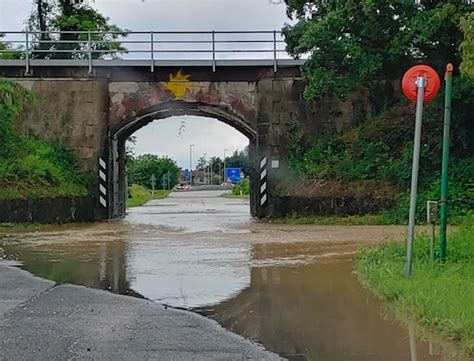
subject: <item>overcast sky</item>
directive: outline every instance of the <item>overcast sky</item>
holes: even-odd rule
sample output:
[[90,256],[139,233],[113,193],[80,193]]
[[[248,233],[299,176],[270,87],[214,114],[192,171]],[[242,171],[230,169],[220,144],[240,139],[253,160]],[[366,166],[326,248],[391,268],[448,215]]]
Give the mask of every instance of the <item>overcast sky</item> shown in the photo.
[[[273,4],[279,0],[114,0],[96,0],[89,2],[120,27],[137,31],[206,31],[213,30],[219,31],[233,30],[280,30],[287,20],[285,4]],[[183,117],[175,117],[153,122],[135,133],[137,140],[135,150],[136,154],[151,153],[169,156],[177,161],[179,166],[189,168],[189,145],[194,143],[193,157],[195,161],[206,152],[208,160],[211,156],[223,156],[224,149],[229,149],[229,153],[245,147],[248,143],[248,139],[231,127],[214,119],[188,116],[184,131],[178,136]],[[32,8],[33,0],[0,0],[0,30],[22,30]]]

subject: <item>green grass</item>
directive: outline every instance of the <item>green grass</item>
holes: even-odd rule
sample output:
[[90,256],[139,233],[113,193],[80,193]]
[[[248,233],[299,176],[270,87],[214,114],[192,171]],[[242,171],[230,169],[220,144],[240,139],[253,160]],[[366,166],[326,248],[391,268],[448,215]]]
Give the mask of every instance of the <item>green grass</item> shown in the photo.
[[222,197],[230,199],[249,199],[250,196],[244,194],[244,195],[229,193],[225,193],[221,195],[223,196]]
[[299,225],[384,225],[393,224],[393,222],[383,214],[377,215],[367,215],[345,216],[302,216],[286,217],[282,218],[272,219],[272,223],[290,224]]
[[437,262],[430,264],[429,260],[428,241],[426,236],[420,236],[416,238],[414,246],[414,256],[413,273],[411,277],[407,278],[403,275],[405,256],[405,242],[392,242],[370,249],[362,251],[356,265],[356,271],[361,281],[380,297],[393,302],[397,309],[410,317],[415,319],[424,327],[439,334],[447,339],[457,341],[469,355],[474,355],[474,214],[467,216],[459,228],[458,232],[448,235],[448,261],[443,265]]
[[0,233],[17,233],[43,231],[48,229],[52,227],[52,225],[48,224],[49,225],[44,224],[30,223],[0,223]]
[[128,199],[126,204],[127,208],[132,207],[140,206],[144,204],[153,199],[163,199],[169,196],[170,191],[164,190],[155,190],[154,194],[153,196],[151,191],[141,186],[135,184],[130,186],[129,190],[132,197]]

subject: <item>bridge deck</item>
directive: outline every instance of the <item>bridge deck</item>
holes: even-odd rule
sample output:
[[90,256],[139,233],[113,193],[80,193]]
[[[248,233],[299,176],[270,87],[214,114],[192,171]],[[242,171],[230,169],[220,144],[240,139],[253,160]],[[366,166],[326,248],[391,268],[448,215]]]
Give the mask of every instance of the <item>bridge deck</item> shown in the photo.
[[[207,60],[192,60],[188,59],[172,60],[156,60],[152,61],[148,60],[119,59],[105,60],[97,59],[92,61],[92,67],[115,67],[119,66],[142,67],[151,67],[152,65],[158,67],[213,67],[213,63],[217,67],[221,67],[236,66],[243,67],[247,66],[251,67],[274,66],[275,61],[272,59],[237,59]],[[89,61],[85,59],[29,59],[29,66],[36,67],[36,66],[59,67],[89,67]],[[303,65],[305,61],[304,59],[277,59],[276,63],[278,67],[297,67]],[[23,59],[0,59],[0,67],[12,66],[17,67],[25,67],[27,63]]]

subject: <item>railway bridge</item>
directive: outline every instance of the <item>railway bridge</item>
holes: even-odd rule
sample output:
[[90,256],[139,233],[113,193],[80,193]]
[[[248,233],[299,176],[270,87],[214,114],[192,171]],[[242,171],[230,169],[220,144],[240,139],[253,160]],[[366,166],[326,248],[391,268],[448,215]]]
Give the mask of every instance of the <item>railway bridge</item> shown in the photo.
[[306,136],[314,138],[324,128],[344,121],[346,103],[338,104],[339,112],[334,112],[333,104],[309,104],[303,100],[304,83],[300,69],[305,60],[290,58],[285,50],[282,36],[278,31],[258,32],[132,32],[121,35],[120,44],[128,50],[119,54],[106,54],[90,32],[75,37],[73,49],[61,47],[65,42],[52,33],[44,41],[38,34],[21,32],[3,32],[11,45],[9,51],[16,55],[0,58],[0,76],[12,78],[37,96],[37,103],[17,121],[16,127],[23,132],[56,139],[74,150],[84,170],[97,173],[97,183],[91,195],[96,199],[94,211],[97,219],[120,217],[125,213],[126,188],[125,165],[125,141],[136,131],[152,121],[178,115],[194,115],[211,117],[228,124],[249,138],[251,165],[251,212],[254,217],[266,217],[278,214],[278,186],[288,175],[287,158],[290,127],[301,129]]

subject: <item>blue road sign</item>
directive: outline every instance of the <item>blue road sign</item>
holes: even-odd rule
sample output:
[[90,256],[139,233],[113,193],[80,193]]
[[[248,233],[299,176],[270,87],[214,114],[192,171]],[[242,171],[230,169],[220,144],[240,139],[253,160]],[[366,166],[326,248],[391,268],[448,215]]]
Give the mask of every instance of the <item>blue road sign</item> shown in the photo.
[[241,178],[241,169],[239,168],[226,168],[226,180],[232,182],[232,183],[236,183],[240,182]]
[[190,180],[190,173],[189,169],[185,169],[184,172],[184,178],[188,180]]

